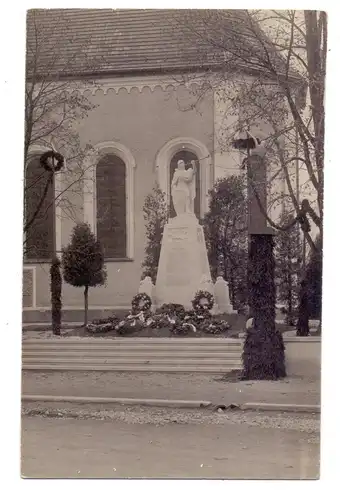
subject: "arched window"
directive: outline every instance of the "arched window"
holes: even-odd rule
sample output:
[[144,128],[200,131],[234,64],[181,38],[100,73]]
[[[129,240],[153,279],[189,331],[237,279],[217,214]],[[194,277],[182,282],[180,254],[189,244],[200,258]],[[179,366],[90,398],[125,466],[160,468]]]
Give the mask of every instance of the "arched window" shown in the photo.
[[116,155],[112,154],[105,154],[99,161],[96,168],[96,201],[97,237],[103,246],[105,258],[125,258],[127,254],[126,193],[126,165],[122,159]]
[[[186,163],[186,168],[189,168],[192,160],[196,160],[196,195],[194,203],[194,211],[197,218],[201,218],[201,204],[200,181],[200,168],[197,156],[190,151],[186,150],[181,150],[175,153],[171,159],[170,166],[170,180],[169,184],[170,186],[174,172],[177,167],[177,161],[182,160]],[[170,218],[175,217],[176,215],[173,205],[172,196],[170,199]]]
[[26,167],[25,176],[25,192],[24,196],[25,210],[25,224],[32,222],[24,235],[25,255],[25,259],[36,259],[46,261],[52,258],[53,246],[53,231],[54,227],[53,220],[53,204],[54,196],[52,183],[50,183],[45,197],[39,210],[37,210],[41,201],[44,196],[44,191],[48,182],[49,174],[40,166],[40,157],[38,156],[30,159]]

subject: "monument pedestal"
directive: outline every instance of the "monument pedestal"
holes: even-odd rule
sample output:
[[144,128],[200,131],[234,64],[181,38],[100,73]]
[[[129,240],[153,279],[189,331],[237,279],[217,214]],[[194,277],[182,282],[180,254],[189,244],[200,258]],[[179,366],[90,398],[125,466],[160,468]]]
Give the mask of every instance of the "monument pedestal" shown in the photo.
[[192,309],[191,303],[202,282],[202,277],[206,280],[211,280],[210,271],[203,228],[199,223],[195,215],[184,214],[171,219],[165,226],[163,236],[159,263],[157,276],[155,293],[157,305],[160,306],[165,303],[174,303],[181,304],[187,309]]

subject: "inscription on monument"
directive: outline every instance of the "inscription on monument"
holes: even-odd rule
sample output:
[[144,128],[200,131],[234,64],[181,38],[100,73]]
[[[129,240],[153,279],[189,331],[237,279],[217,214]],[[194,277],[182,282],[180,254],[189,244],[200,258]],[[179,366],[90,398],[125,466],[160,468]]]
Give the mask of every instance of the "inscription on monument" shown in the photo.
[[182,304],[185,308],[190,309],[192,298],[199,288],[203,276],[210,280],[210,273],[203,229],[198,223],[197,219],[193,217],[176,217],[167,224],[164,231],[156,284],[156,302],[159,304],[172,302]]
[[187,239],[188,235],[188,233],[187,228],[183,227],[176,228],[178,227],[174,228],[168,228],[168,236],[170,241],[180,240],[184,240]]
[[188,282],[190,273],[189,262],[190,264],[190,255],[186,248],[181,245],[180,242],[175,242],[168,256],[166,270],[166,282],[168,286],[186,286]]

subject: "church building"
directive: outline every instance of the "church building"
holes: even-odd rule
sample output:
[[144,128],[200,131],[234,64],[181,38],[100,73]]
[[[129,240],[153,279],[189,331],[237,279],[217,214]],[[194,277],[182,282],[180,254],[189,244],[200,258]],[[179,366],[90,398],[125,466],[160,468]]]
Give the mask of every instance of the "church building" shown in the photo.
[[[182,43],[171,20],[172,10],[82,10],[29,10],[27,25],[28,59],[32,56],[28,49],[33,46],[37,25],[41,23],[50,37],[38,47],[43,77],[49,76],[50,81],[68,85],[68,95],[85,96],[91,104],[91,109],[74,126],[81,150],[87,152],[78,163],[67,152],[66,140],[64,136],[65,167],[56,177],[54,191],[50,188],[38,215],[26,235],[27,247],[24,253],[24,276],[23,299],[24,319],[29,321],[50,309],[50,281],[49,270],[54,244],[59,255],[62,247],[68,244],[73,227],[78,222],[88,222],[104,248],[108,284],[89,290],[89,309],[104,311],[130,307],[133,296],[138,292],[146,243],[143,210],[145,200],[157,183],[165,194],[171,211],[170,183],[178,160],[197,161],[195,213],[200,220],[208,210],[209,192],[217,178],[240,173],[240,152],[220,150],[218,132],[222,120],[226,119],[214,90],[210,89],[198,100],[194,85],[185,86],[183,76],[211,69],[212,63],[203,65],[198,59],[196,46]],[[50,142],[39,140],[30,142],[25,169],[26,187],[30,182],[36,189],[28,189],[25,196],[26,218],[36,210],[46,180],[39,164],[40,155],[52,146],[58,148],[58,133]],[[83,308],[83,291],[64,283],[62,299],[64,311],[77,311]],[[57,68],[52,71],[48,63],[52,58],[53,40],[57,40]],[[32,73],[28,73],[26,82],[32,81]],[[55,212],[51,208],[55,199]]]

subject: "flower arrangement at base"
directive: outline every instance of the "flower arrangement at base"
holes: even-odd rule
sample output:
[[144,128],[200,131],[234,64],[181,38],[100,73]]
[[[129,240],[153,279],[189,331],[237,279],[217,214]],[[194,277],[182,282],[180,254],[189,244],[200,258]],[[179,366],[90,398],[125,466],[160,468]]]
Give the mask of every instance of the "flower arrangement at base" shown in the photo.
[[229,329],[230,329],[230,326],[228,322],[224,320],[211,320],[213,321],[208,321],[203,325],[202,326],[202,330],[204,333],[211,334],[220,335],[222,334]]
[[131,306],[132,308],[132,314],[137,314],[141,312],[145,312],[150,311],[152,304],[152,302],[150,296],[145,293],[137,293],[132,300]]
[[116,325],[115,329],[119,335],[130,333],[133,333],[141,330],[145,327],[147,322],[150,317],[150,313],[149,315],[147,310],[145,313],[144,311],[140,311],[140,312],[136,314],[130,313],[122,320]]
[[86,330],[90,333],[98,334],[102,333],[106,333],[112,331],[114,331],[116,326],[119,321],[118,317],[114,315],[111,316],[107,318],[94,319],[91,324],[90,322],[86,327]]
[[167,315],[163,314],[156,314],[149,318],[147,322],[149,327],[154,329],[167,328],[171,325],[171,323],[172,319]]
[[177,322],[170,327],[170,331],[175,335],[177,335],[181,336],[186,335],[191,331],[195,333],[197,332],[196,326],[191,323],[183,322]]
[[134,333],[141,330],[141,328],[137,323],[136,321],[128,322],[130,321],[126,321],[122,320],[115,328],[116,332],[120,335],[128,334],[130,333]]
[[159,308],[157,309],[156,314],[160,314],[167,315],[171,317],[175,316],[184,319],[186,312],[184,306],[180,304],[170,303],[168,304],[164,304]]
[[205,311],[209,311],[213,308],[214,304],[214,300],[213,296],[210,292],[201,290],[199,290],[195,295],[194,299],[192,301],[192,305],[194,310],[198,313],[202,313]]
[[209,320],[210,321],[212,317],[212,316],[209,310],[203,310],[195,311],[197,310],[193,310],[187,312],[184,318],[184,320],[193,323],[198,327],[204,323]]
[[[230,327],[229,323],[222,319],[213,318],[209,309],[213,304],[213,298],[209,292],[204,292],[200,291],[196,295],[195,309],[188,311],[181,305],[177,304],[165,304],[154,313],[151,312],[151,300],[149,296],[144,293],[136,295],[132,302],[132,309],[123,319],[119,318],[114,314],[107,318],[94,319],[86,328],[89,333],[97,334],[112,332],[117,335],[122,335],[133,334],[149,328],[150,333],[152,329],[167,329],[171,335],[182,336],[193,334],[223,335]],[[203,298],[203,303],[199,301]]]

